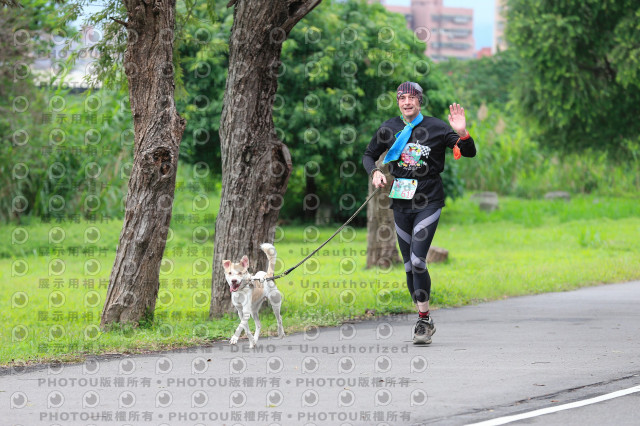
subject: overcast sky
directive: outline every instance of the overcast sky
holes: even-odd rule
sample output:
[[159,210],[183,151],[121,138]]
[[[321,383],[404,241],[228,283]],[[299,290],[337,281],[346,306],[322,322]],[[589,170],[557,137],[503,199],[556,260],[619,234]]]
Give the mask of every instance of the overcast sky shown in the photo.
[[[477,51],[483,47],[491,47],[493,42],[493,33],[495,0],[444,0],[444,5],[450,7],[461,7],[474,9],[474,37]],[[411,0],[386,0],[386,4],[392,5],[410,6]]]

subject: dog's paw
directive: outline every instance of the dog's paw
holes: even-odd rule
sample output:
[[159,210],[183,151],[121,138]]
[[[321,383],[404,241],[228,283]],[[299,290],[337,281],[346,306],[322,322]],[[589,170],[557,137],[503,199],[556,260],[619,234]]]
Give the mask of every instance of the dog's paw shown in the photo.
[[279,328],[278,331],[278,336],[279,338],[283,338],[285,337],[285,333],[283,328]]
[[230,340],[229,342],[231,345],[235,345],[237,343],[238,339],[238,337],[234,335],[233,335]]
[[256,346],[257,341],[256,341],[253,339],[249,339],[249,348],[252,349]]

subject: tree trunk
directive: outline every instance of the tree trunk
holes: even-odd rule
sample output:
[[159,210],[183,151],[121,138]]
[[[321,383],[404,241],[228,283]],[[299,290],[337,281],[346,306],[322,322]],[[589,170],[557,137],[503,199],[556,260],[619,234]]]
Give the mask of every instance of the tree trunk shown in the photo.
[[133,168],[129,179],[124,222],[120,237],[101,320],[101,326],[116,322],[129,322],[138,323],[142,318],[151,319],[154,312],[159,285],[159,270],[165,246],[172,211],[179,147],[186,122],[176,111],[174,99],[173,41],[175,18],[175,0],[124,0],[128,14],[128,22],[124,23],[129,33],[124,59],[124,68],[129,82],[129,95],[134,126],[135,140]]
[[[388,172],[388,167],[382,165],[383,154],[375,165],[382,170],[387,180],[387,187],[381,190],[369,203],[367,207],[367,260],[366,267],[369,268],[377,266],[385,268],[391,265],[401,262],[396,245],[396,236],[393,212],[389,207],[391,201],[388,196],[389,190],[389,185],[393,182],[393,178]],[[369,177],[369,195],[373,192],[374,188]]]
[[288,149],[276,136],[272,115],[273,100],[276,93],[282,44],[295,24],[322,1],[320,0],[231,0],[227,6],[235,5],[234,19],[229,46],[229,68],[223,105],[220,130],[222,165],[222,190],[220,208],[216,221],[210,317],[218,317],[231,310],[230,293],[223,274],[222,260],[228,259],[238,262],[244,253],[250,257],[250,271],[265,270],[266,258],[259,247],[262,242],[273,242],[277,220],[292,168],[291,159]]

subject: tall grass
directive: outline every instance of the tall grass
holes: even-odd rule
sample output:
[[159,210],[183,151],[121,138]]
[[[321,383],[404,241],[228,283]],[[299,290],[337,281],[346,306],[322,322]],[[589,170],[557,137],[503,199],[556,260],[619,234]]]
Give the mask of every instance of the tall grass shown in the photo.
[[73,214],[84,216],[92,214],[114,216],[121,216],[120,212],[132,161],[133,136],[131,115],[126,94],[103,90],[74,96],[60,89],[56,91],[42,90],[24,113],[29,119],[14,121],[13,136],[9,142],[0,147],[0,221],[15,219],[19,221],[29,220],[24,216],[43,216],[58,217]]

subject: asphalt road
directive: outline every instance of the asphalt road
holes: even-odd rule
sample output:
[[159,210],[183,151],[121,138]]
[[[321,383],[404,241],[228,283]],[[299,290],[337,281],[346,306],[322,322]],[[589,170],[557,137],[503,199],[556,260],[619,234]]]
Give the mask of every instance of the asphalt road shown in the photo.
[[[438,329],[430,346],[415,346],[410,342],[415,316],[397,316],[322,329],[313,329],[281,339],[269,338],[261,341],[257,350],[250,350],[245,338],[235,348],[225,343],[184,351],[141,356],[90,359],[83,364],[14,372],[0,376],[1,425],[121,425],[132,424],[161,425],[374,425],[469,424],[561,405],[640,385],[640,281],[587,288],[575,291],[523,297],[453,309],[441,309],[432,313]],[[640,391],[620,398],[524,420],[511,424],[640,424]]]

